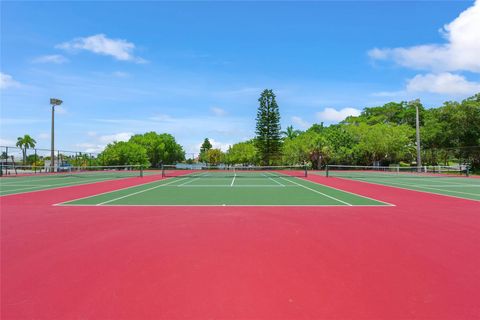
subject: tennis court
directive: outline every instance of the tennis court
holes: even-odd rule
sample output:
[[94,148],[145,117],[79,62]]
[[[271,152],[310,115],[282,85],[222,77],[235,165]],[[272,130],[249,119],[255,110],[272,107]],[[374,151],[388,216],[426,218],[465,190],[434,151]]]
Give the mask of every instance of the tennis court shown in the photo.
[[22,166],[15,168],[10,168],[2,167],[2,175],[0,179],[0,196],[5,195],[29,192],[80,185],[125,178],[141,177],[145,174],[147,175],[160,173],[154,171],[144,172],[141,166],[129,165],[124,166],[107,166],[75,167],[70,168],[62,172],[49,173],[49,172],[36,171],[26,166]]
[[309,181],[301,178],[304,171],[267,169],[255,170],[250,168],[246,170],[174,170],[163,174],[164,179],[106,193],[73,200],[58,205],[83,206],[95,205],[110,206],[390,206],[390,204]]
[[406,189],[461,198],[480,201],[480,179],[468,176],[462,169],[447,167],[422,167],[420,170],[415,167],[411,168],[358,166],[329,166],[326,175],[332,177],[354,180]]

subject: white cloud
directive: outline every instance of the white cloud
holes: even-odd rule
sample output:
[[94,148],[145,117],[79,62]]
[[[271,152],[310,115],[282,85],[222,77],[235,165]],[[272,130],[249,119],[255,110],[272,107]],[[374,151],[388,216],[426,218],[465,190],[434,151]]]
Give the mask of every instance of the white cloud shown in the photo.
[[16,142],[13,140],[2,138],[0,138],[0,145],[3,146],[14,146]]
[[55,106],[55,113],[60,115],[67,114],[67,109],[66,111],[65,107],[61,106]]
[[98,140],[103,143],[106,144],[111,143],[115,141],[119,142],[120,141],[128,141],[133,134],[132,132],[123,132],[119,133],[110,135],[104,135],[99,137]]
[[302,129],[308,129],[306,128],[310,127],[310,123],[309,123],[301,118],[301,117],[296,116],[292,116],[291,119],[293,123],[294,124]]
[[50,138],[50,134],[48,133],[40,133],[39,135],[39,139],[46,140]]
[[0,89],[14,88],[20,86],[20,83],[13,79],[13,78],[11,75],[3,73],[0,72]]
[[338,122],[344,120],[346,117],[351,116],[356,116],[360,115],[361,111],[361,110],[353,108],[344,108],[340,110],[337,110],[333,108],[326,108],[322,111],[317,113],[316,115],[319,120],[325,122]]
[[390,48],[382,49],[374,48],[368,52],[370,57],[377,60],[392,60],[398,64],[413,69],[422,69],[431,70],[436,72],[447,71],[463,71],[480,72],[480,0],[477,0],[474,5],[463,12],[454,20],[450,23],[444,26],[440,31],[444,38],[446,39],[446,43],[440,44],[427,44],[404,48]]
[[33,62],[36,63],[48,63],[61,64],[65,63],[69,61],[67,58],[62,55],[55,54],[53,55],[48,55],[40,56],[34,59]]
[[237,141],[238,137],[248,137],[249,140],[254,131],[254,125],[249,117],[239,117],[225,116],[220,122],[218,117],[212,115],[196,116],[192,115],[186,116],[172,116],[165,114],[157,114],[146,118],[124,118],[102,119],[91,119],[103,130],[115,130],[115,128],[122,128],[126,132],[146,132],[151,131],[171,133],[185,148],[188,153],[198,153],[197,141],[195,137],[203,137],[215,138],[219,141],[218,145],[223,150],[227,150],[230,141]]
[[98,136],[96,132],[92,131],[88,131],[86,135],[92,138],[91,141],[75,144],[75,147],[80,149],[85,152],[98,153],[104,150],[107,145],[114,142],[124,141],[128,141],[133,134],[132,132],[122,132],[114,134]]
[[105,145],[98,144],[92,143],[78,143],[80,144],[76,144],[75,147],[80,149],[84,152],[93,153],[99,153],[103,151],[105,147]]
[[226,115],[226,111],[224,109],[217,107],[213,107],[209,109],[211,110],[210,111],[216,116],[224,116]]
[[133,52],[136,46],[132,43],[122,39],[113,39],[109,38],[104,34],[97,34],[86,37],[79,37],[67,42],[62,43],[56,46],[56,48],[73,51],[78,50],[86,50],[98,54],[111,56],[118,60],[125,61],[131,61],[139,63],[144,63],[147,61],[142,58],[134,56]]
[[408,81],[406,87],[408,92],[426,92],[442,94],[450,94],[471,95],[480,92],[480,83],[467,81],[463,76],[450,73],[441,73],[439,74],[433,74],[417,75]]
[[368,54],[372,59],[383,60],[388,58],[387,49],[381,49],[375,48],[368,51]]
[[[233,143],[228,142],[224,142],[216,141],[215,139],[209,138],[210,143],[212,144],[212,148],[215,149],[220,149],[224,152],[226,152]],[[199,150],[200,150],[202,143],[203,145],[203,140],[195,146],[196,148],[194,149]]]

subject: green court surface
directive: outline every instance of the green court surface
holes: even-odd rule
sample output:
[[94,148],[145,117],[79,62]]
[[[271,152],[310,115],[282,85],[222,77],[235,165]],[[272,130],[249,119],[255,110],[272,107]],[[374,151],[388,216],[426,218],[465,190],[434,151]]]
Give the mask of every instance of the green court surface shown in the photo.
[[[46,174],[35,174],[29,175],[9,176],[0,178],[0,196],[14,194],[51,189],[72,186],[99,182],[117,179],[128,178],[139,176],[139,172],[93,172],[77,174],[64,174],[60,173]],[[159,174],[159,172],[145,172],[144,175],[155,174]]]
[[329,175],[332,177],[355,180],[382,185],[443,195],[457,197],[467,199],[480,201],[480,179],[473,177],[464,177],[440,175],[436,176],[432,175],[410,174],[395,174],[367,172],[341,172],[343,171],[334,172],[330,171]]
[[98,205],[121,206],[131,205],[136,206],[391,206],[391,204],[332,188],[306,180],[288,176],[268,175],[261,177],[236,176],[230,177],[204,177],[196,175],[170,178],[80,199],[73,200],[58,205]]

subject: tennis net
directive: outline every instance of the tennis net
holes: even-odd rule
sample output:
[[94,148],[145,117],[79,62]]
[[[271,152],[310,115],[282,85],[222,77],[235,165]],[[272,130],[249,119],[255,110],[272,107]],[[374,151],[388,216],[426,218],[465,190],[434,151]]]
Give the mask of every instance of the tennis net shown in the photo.
[[455,177],[468,176],[468,169],[463,166],[456,167],[448,166],[431,166],[411,167],[389,166],[364,166],[342,165],[326,165],[326,177],[339,177],[356,179],[377,178],[401,178],[424,177]]
[[193,166],[164,165],[162,168],[162,177],[176,177],[207,178],[227,178],[231,177],[260,178],[268,178],[284,176],[301,177],[307,177],[307,166]]
[[18,165],[5,165],[3,163],[0,167],[0,176],[5,177],[34,176],[66,177],[81,177],[89,178],[110,179],[130,177],[139,177],[143,176],[143,167],[140,165],[127,165],[105,166],[63,166],[55,167],[53,171],[51,167],[30,166]]

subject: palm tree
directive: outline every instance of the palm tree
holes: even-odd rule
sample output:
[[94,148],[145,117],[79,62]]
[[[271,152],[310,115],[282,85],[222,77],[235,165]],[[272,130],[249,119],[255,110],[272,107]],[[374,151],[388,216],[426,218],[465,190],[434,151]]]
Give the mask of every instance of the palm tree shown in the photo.
[[286,131],[281,131],[281,133],[284,137],[284,139],[292,139],[298,136],[302,131],[298,130],[294,130],[293,127],[294,126],[289,125],[291,126],[287,126]]
[[16,146],[22,149],[23,157],[23,163],[25,166],[26,158],[26,152],[28,148],[34,148],[36,144],[36,142],[30,135],[26,134],[22,137],[18,137],[17,140]]

